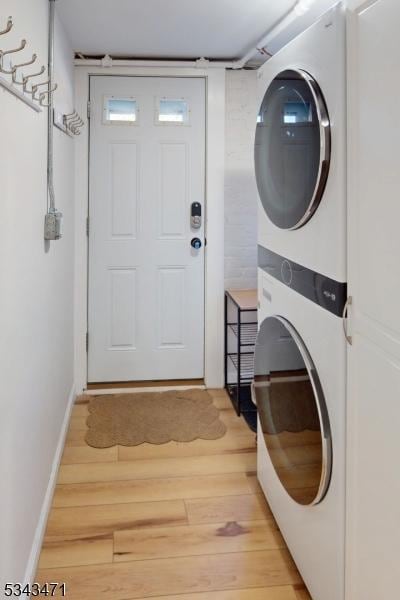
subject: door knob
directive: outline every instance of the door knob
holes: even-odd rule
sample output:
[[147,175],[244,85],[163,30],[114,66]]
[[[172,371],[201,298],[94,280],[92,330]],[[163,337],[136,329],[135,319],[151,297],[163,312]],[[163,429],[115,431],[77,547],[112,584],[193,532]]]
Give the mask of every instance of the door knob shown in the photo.
[[191,246],[195,249],[197,250],[201,248],[202,244],[201,240],[198,238],[193,238],[191,241]]

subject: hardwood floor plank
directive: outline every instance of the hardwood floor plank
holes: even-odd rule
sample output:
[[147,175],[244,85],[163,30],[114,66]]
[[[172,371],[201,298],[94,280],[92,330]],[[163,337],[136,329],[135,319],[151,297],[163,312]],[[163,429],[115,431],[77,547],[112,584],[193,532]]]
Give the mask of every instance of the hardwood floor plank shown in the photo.
[[72,409],[71,417],[87,417],[89,414],[88,406],[89,402],[89,399],[87,402],[83,404],[79,403],[75,403]]
[[250,487],[252,491],[252,493],[259,495],[264,495],[263,491],[258,480],[257,474],[256,473],[247,476],[248,482]]
[[83,415],[79,415],[75,416],[73,412],[71,417],[70,424],[70,431],[77,431],[75,430],[87,431],[87,423],[86,425],[87,418],[89,413]]
[[81,405],[88,405],[90,401],[90,396],[84,393],[82,394],[81,394],[76,398],[74,406]]
[[249,432],[250,430],[242,416],[238,416],[234,410],[229,408],[225,410],[220,410],[220,417],[230,431],[236,431]]
[[204,498],[216,496],[234,496],[250,494],[251,490],[248,477],[242,473],[192,477],[181,477],[95,483],[89,483],[57,485],[52,505],[57,508],[78,506],[101,505],[117,503],[163,501],[164,500],[199,498]]
[[296,596],[296,600],[312,600],[312,599],[307,589],[304,585],[295,585],[294,588]]
[[114,562],[121,562],[160,558],[165,558],[219,554],[231,552],[247,552],[259,550],[271,550],[285,547],[285,543],[275,523],[271,521],[243,521],[239,522],[235,521],[202,525],[193,525],[163,528],[144,529],[130,531],[126,530],[115,532],[114,537]]
[[272,586],[274,587],[257,588],[234,590],[188,594],[171,595],[152,597],[152,600],[297,600],[292,586]]
[[59,472],[59,484],[90,482],[117,481],[134,479],[147,479],[161,477],[171,477],[249,472],[256,470],[256,452],[248,453],[237,453],[225,455],[199,456],[165,459],[144,459],[133,461],[122,461],[115,463],[93,463],[89,470],[85,464],[62,465]]
[[118,446],[118,453],[119,460],[132,460],[162,458],[171,458],[197,456],[220,455],[243,452],[255,452],[256,448],[255,437],[249,432],[234,433],[228,432],[223,437],[210,443],[210,440],[203,440],[199,439],[188,443],[171,442],[159,445],[145,443],[134,447]]
[[227,392],[225,388],[207,388],[207,390],[213,398],[218,397],[224,397],[228,399],[229,399],[228,393]]
[[87,445],[85,440],[86,432],[87,431],[81,430],[69,430],[66,438],[66,442],[65,447],[80,446],[86,447]]
[[62,458],[62,464],[80,464],[98,462],[102,463],[105,462],[116,462],[118,459],[118,447],[115,447],[103,449],[95,449],[85,444],[84,446],[71,446],[67,445],[65,446]]
[[232,402],[227,394],[222,394],[220,395],[212,395],[213,397],[213,402],[216,407],[220,410],[233,410]]
[[249,521],[268,519],[272,518],[272,513],[265,499],[262,495],[250,494],[245,495],[204,498],[186,499],[185,503],[190,524],[215,523],[225,521],[240,521],[244,520]]
[[92,565],[113,562],[113,535],[106,537],[97,537],[93,538],[56,541],[52,542],[48,541],[44,542],[40,556],[39,569],[48,569],[60,567],[69,567],[83,565]]
[[137,561],[107,565],[44,570],[38,572],[37,578],[40,583],[48,581],[63,581],[67,582],[68,600],[120,600],[144,598],[166,594],[178,594],[247,588],[252,587],[256,588],[301,583],[300,577],[287,550],[278,550],[244,552],[205,556]]
[[156,527],[187,524],[187,518],[184,504],[182,500],[171,500],[173,501],[115,504],[86,507],[86,506],[66,508],[53,508],[49,517],[45,537],[45,541],[52,541],[75,538],[82,538],[103,536],[122,529],[132,529],[140,527]]

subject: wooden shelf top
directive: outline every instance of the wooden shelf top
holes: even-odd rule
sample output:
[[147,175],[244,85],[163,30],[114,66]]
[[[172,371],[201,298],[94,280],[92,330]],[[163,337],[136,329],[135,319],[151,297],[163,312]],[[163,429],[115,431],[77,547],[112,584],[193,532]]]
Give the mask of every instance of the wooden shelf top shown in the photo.
[[238,307],[242,310],[257,310],[257,289],[227,289],[226,293]]

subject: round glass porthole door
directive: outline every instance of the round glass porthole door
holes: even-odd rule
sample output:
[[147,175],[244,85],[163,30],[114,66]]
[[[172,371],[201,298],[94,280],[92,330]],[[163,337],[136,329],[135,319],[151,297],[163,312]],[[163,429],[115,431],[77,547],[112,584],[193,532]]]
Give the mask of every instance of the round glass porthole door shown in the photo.
[[267,215],[274,225],[283,229],[296,229],[305,224],[315,212],[324,192],[329,169],[330,157],[330,127],[328,114],[322,94],[315,80],[303,70],[287,70],[280,73],[272,82],[266,92],[262,102],[257,120],[255,144],[255,168],[257,184],[260,198]]
[[288,321],[278,315],[263,320],[256,342],[254,380],[252,388],[253,398],[257,405],[260,422],[267,449],[274,468],[282,485],[293,500],[302,505],[316,504],[322,500],[328,488],[331,474],[332,456],[331,436],[328,413],[321,384],[313,362],[308,351],[296,330]]

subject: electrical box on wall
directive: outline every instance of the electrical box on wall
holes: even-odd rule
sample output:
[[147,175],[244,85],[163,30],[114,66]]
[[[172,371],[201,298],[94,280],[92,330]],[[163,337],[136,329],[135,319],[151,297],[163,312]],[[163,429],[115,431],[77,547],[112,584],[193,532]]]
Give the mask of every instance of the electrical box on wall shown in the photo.
[[46,240],[59,240],[62,236],[62,213],[57,211],[53,211],[55,212],[50,212],[45,215],[45,228],[44,236]]

